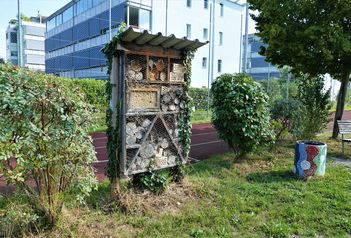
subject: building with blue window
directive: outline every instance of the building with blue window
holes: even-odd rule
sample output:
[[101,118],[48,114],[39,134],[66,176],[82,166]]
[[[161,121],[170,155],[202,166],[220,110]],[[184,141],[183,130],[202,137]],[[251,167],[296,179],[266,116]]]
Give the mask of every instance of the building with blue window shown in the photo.
[[[155,34],[159,32],[167,36],[173,34],[176,38],[186,37],[193,40],[210,41],[210,43],[198,50],[193,61],[192,86],[207,86],[214,78],[223,73],[232,73],[240,71],[242,29],[244,6],[233,0],[136,0],[132,1],[124,0],[111,0],[111,17],[112,35],[116,34],[118,25],[123,21],[129,26]],[[46,72],[66,77],[88,77],[100,79],[105,79],[107,70],[106,59],[100,50],[110,40],[109,21],[110,0],[73,0],[53,14],[48,19],[45,45],[46,57]]]
[[[10,21],[6,31],[6,53],[7,51],[6,59],[13,64],[22,67],[26,67],[31,70],[45,71],[45,62],[44,37],[46,25],[45,24],[46,17],[39,15],[36,17],[31,17],[27,19],[22,19],[20,25],[18,23],[16,19]],[[21,43],[21,49],[19,49],[19,43]],[[19,26],[22,29],[19,32]]]
[[[252,76],[254,80],[266,80],[272,78],[278,78],[280,77],[280,73],[279,69],[270,63],[265,60],[265,56],[263,56],[259,54],[260,49],[261,45],[266,47],[267,45],[263,43],[259,37],[253,34],[249,34],[248,37],[247,61],[247,65],[242,65],[242,71],[247,73],[251,75]],[[244,37],[243,44],[245,44],[245,35],[244,34],[243,39]]]

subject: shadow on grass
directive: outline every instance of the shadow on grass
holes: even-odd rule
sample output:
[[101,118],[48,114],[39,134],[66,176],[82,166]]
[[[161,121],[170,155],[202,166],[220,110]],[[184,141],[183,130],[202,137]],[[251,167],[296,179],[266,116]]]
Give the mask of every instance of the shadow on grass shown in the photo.
[[288,170],[280,170],[278,171],[256,172],[247,175],[246,178],[248,182],[255,183],[268,183],[285,182],[296,181],[301,179],[295,175],[292,171]]

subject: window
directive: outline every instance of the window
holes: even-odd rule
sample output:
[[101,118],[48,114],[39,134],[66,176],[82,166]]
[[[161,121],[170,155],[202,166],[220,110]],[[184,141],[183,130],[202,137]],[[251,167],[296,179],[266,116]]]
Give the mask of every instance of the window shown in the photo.
[[150,11],[148,10],[139,9],[139,28],[147,30],[150,30]]
[[224,8],[223,3],[220,3],[220,16],[223,16],[224,14]]
[[17,33],[15,32],[10,32],[10,43],[17,43]]
[[73,6],[70,7],[64,11],[62,15],[63,15],[63,22],[65,22],[73,18]]
[[223,32],[219,32],[219,45],[223,45]]
[[17,57],[18,56],[18,52],[16,51],[11,51],[11,56],[13,57]]
[[139,10],[138,8],[130,7],[129,8],[129,25],[134,26],[139,26]]
[[202,59],[202,68],[207,68],[207,59],[208,58],[204,57]]
[[191,38],[191,26],[192,25],[188,24],[186,26],[186,36],[187,38]]
[[58,26],[62,24],[62,14],[60,14],[56,16],[55,19],[56,22],[55,25]]
[[150,30],[151,28],[150,18],[151,14],[149,10],[140,9],[135,7],[131,7],[130,5],[129,10],[129,19],[127,22],[127,13],[125,10],[125,17],[126,21],[129,25],[137,27],[141,29]]
[[208,0],[204,0],[204,9],[208,9]]
[[187,0],[186,5],[188,6],[186,7],[191,7],[192,1],[191,0]]
[[52,29],[56,26],[55,23],[55,18],[50,19],[52,20],[47,21],[47,31],[51,30]]
[[206,40],[208,39],[208,30],[209,29],[205,28],[203,30],[203,39]]
[[218,73],[221,73],[222,71],[222,60],[218,60]]

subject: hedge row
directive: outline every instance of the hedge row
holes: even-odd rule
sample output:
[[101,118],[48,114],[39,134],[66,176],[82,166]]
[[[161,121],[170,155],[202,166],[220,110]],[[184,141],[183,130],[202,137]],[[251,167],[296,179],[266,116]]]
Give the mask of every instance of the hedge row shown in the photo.
[[197,88],[191,87],[189,90],[189,95],[192,99],[193,97],[193,103],[195,107],[195,110],[207,110],[208,102],[208,89],[206,88]]

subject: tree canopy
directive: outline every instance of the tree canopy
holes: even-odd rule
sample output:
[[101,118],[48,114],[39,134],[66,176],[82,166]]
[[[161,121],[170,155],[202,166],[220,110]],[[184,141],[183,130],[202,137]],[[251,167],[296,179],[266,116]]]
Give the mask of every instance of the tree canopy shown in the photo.
[[[250,4],[250,9],[258,13],[250,15],[256,22],[257,35],[269,46],[261,48],[260,53],[266,56],[267,60],[273,64],[281,67],[285,65],[291,66],[292,72],[296,75],[302,73],[306,73],[312,76],[316,76],[328,73],[341,81],[340,93],[339,93],[337,109],[335,119],[341,120],[349,77],[351,69],[351,0],[302,0],[298,1],[284,0],[248,0]],[[337,136],[335,124],[333,137]]]
[[350,71],[351,65],[351,0],[331,0],[319,1],[321,0],[284,1],[272,0],[268,1],[264,0],[249,0],[251,10],[259,11],[257,15],[252,14],[252,18],[256,21],[258,33],[264,43],[269,44],[267,48],[262,47],[261,51],[271,63],[280,66],[288,65],[292,67],[294,73],[298,73],[302,72],[314,75],[329,73],[336,78],[340,78],[341,71]]

